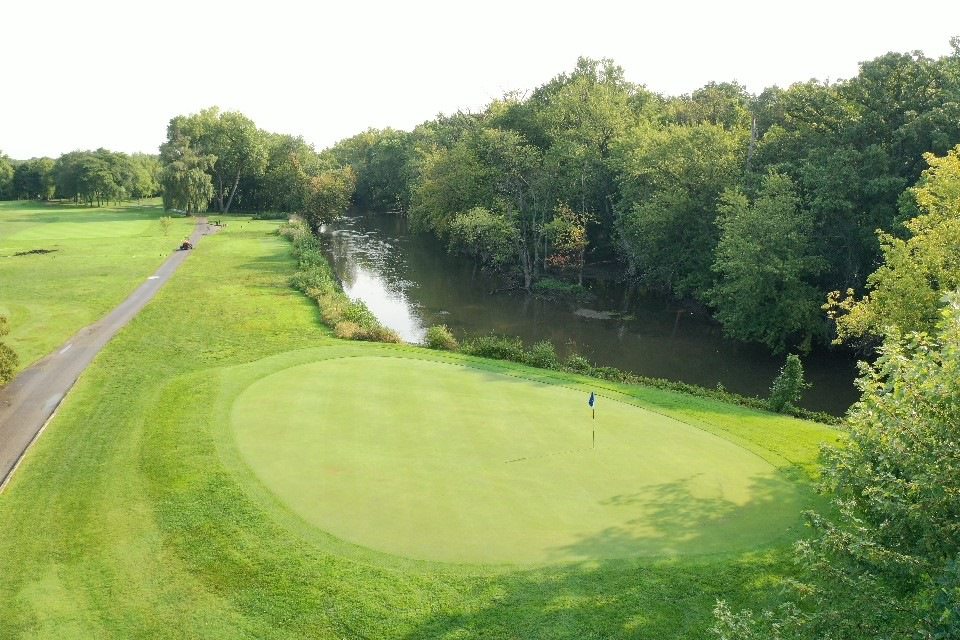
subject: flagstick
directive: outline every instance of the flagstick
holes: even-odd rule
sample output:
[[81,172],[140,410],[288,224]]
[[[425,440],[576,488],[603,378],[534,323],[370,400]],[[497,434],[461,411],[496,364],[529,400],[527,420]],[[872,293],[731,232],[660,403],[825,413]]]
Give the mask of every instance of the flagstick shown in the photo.
[[595,448],[595,430],[596,429],[592,430],[592,448]]

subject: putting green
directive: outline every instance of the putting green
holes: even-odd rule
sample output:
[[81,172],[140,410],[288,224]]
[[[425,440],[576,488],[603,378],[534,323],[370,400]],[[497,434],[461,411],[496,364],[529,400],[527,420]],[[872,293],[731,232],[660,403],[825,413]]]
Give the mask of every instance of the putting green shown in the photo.
[[241,460],[282,505],[308,523],[347,542],[405,558],[464,564],[533,564],[629,557],[733,552],[756,548],[793,533],[808,494],[760,457],[728,441],[694,427],[623,402],[600,397],[593,421],[584,391],[458,365],[416,359],[373,356],[321,360],[284,369],[255,381],[234,399],[230,417],[233,441]]

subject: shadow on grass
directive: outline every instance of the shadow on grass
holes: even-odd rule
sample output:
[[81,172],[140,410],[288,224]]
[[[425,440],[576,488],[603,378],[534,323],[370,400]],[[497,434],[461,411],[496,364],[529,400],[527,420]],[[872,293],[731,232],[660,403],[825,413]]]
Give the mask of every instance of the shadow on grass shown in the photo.
[[[487,582],[477,582],[461,610],[436,612],[402,637],[411,639],[477,637],[514,638],[710,638],[713,605],[722,598],[737,607],[768,605],[777,597],[776,580],[789,572],[789,552],[783,544],[766,553],[666,560],[589,560],[599,549],[628,551],[639,543],[636,536],[625,530],[609,529],[587,537],[557,552],[582,556],[585,562],[528,572],[500,575]],[[698,498],[691,494],[692,479],[664,484],[646,492],[613,496],[606,504],[627,508],[645,507],[651,511],[646,517],[663,543],[678,552],[696,553],[725,540],[744,532],[775,509],[793,509],[796,496],[786,483],[760,477],[753,483],[757,498],[742,506],[727,501]]]
[[809,489],[786,479],[780,474],[751,477],[748,492],[751,497],[747,502],[739,503],[720,497],[703,496],[705,482],[718,484],[719,480],[706,478],[703,473],[680,480],[657,485],[641,492],[613,496],[602,503],[635,512],[638,516],[627,520],[623,526],[611,527],[583,537],[574,543],[555,549],[556,560],[575,558],[586,561],[622,556],[638,555],[668,557],[743,552],[767,546],[772,542],[793,538],[803,525],[799,514],[811,505],[813,497]]
[[764,558],[741,559],[720,563],[661,563],[614,562],[566,567],[562,570],[542,571],[500,576],[488,581],[472,583],[468,592],[459,594],[462,604],[455,610],[440,611],[423,619],[402,637],[408,639],[449,638],[496,638],[511,639],[544,638],[573,640],[623,638],[650,639],[704,639],[714,637],[708,632],[713,622],[712,609],[719,598],[737,606],[767,604],[776,593],[769,584],[786,571],[785,557],[772,555]]

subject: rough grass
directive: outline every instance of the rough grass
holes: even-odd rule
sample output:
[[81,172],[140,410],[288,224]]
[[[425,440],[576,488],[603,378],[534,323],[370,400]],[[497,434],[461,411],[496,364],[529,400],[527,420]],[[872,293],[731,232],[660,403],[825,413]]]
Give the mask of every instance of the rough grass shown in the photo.
[[[785,545],[737,555],[696,559],[595,561],[487,574],[427,567],[384,566],[322,544],[257,501],[225,459],[218,435],[211,431],[226,368],[297,350],[337,343],[319,323],[317,308],[287,285],[294,267],[288,243],[272,234],[276,224],[232,219],[226,230],[205,240],[158,296],[102,353],[83,376],[0,499],[0,638],[101,638],[707,638],[715,599],[722,597],[734,607],[765,604],[776,595],[776,581],[789,569]],[[628,395],[656,410],[719,433],[788,469],[810,464],[816,455],[816,443],[834,436],[822,426],[675,394],[583,379],[589,385]],[[473,359],[471,364],[534,379],[562,374]],[[392,345],[399,355],[416,348]],[[351,343],[353,349],[388,347]]]
[[94,208],[69,204],[26,202],[0,202],[0,314],[9,317],[12,330],[6,341],[18,354],[21,368],[28,366],[63,343],[78,330],[99,319],[118,304],[148,277],[192,230],[194,220],[174,218],[169,235],[165,235],[159,221],[163,209],[155,204],[126,204],[114,207]]

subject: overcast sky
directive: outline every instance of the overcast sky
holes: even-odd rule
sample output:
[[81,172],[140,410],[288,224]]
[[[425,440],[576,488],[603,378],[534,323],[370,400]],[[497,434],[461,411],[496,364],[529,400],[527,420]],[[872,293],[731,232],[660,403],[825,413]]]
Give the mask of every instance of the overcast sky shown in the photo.
[[301,135],[319,149],[369,127],[409,128],[442,112],[477,110],[509,90],[529,90],[574,67],[577,56],[611,57],[624,68],[628,79],[665,94],[689,93],[709,81],[737,80],[755,93],[772,84],[783,86],[812,78],[833,80],[855,76],[858,63],[890,51],[921,50],[933,58],[950,52],[949,37],[960,34],[960,0],[931,0],[917,5],[883,0],[727,1],[619,2],[600,0],[539,2],[509,1],[385,2],[339,0],[334,6],[311,0],[271,0],[55,1],[5,2],[0,10],[3,62],[0,82],[0,151],[18,159],[100,147],[127,152],[156,152],[171,117],[213,105],[243,112],[267,130]]

